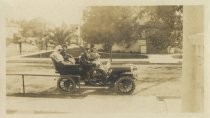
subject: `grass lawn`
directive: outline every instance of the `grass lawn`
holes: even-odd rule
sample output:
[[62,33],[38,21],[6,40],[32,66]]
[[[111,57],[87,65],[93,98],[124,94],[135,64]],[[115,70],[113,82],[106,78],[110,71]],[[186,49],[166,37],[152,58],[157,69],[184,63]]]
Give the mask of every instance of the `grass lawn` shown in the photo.
[[[148,58],[148,56],[144,54],[127,53],[112,53],[112,58],[115,59],[133,59],[140,58],[144,59]],[[69,48],[68,53],[74,56],[75,57],[81,56],[80,55],[82,52],[83,54],[83,51],[78,49],[70,49]],[[41,57],[44,58],[49,58],[49,57],[52,52],[53,51],[48,51],[50,52],[41,53]],[[110,53],[100,52],[99,53],[101,56],[101,58],[108,58],[110,57]],[[40,54],[36,54],[27,56],[25,57],[40,58]]]

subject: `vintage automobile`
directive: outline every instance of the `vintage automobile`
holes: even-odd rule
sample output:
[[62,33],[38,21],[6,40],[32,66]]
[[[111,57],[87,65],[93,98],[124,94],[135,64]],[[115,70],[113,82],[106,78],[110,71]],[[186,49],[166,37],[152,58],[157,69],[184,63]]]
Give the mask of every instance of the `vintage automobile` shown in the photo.
[[[80,58],[75,58],[76,62],[75,64],[69,65],[63,65],[57,62],[52,58],[51,58],[53,62],[56,72],[60,74],[62,76],[58,79],[57,84],[57,88],[62,92],[67,93],[71,93],[75,91],[76,87],[76,86],[80,86],[81,81],[85,82],[85,86],[101,86],[113,87],[115,91],[119,94],[124,95],[128,95],[132,94],[135,89],[135,84],[137,67],[133,65],[131,65],[111,66],[109,60],[106,64],[102,65],[105,67],[104,69],[98,68],[93,64],[83,64]],[[63,78],[62,75],[67,75]]]

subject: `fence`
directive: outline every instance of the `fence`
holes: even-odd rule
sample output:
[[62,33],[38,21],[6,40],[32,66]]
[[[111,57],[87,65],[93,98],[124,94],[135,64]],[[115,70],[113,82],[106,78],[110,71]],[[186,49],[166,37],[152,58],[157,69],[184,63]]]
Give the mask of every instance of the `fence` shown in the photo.
[[40,76],[45,77],[43,76],[48,77],[71,77],[78,78],[79,82],[78,81],[79,85],[78,83],[79,89],[80,92],[80,76],[72,75],[51,75],[37,74],[5,74],[8,76],[21,76],[22,80],[22,91],[24,95],[26,93],[25,89],[26,91],[25,84],[25,76]]

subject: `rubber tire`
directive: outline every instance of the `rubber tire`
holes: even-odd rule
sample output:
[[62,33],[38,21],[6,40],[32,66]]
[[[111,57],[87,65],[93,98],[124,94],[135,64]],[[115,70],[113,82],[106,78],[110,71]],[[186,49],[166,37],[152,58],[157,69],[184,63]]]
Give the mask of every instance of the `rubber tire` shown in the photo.
[[[66,93],[64,94],[68,93],[66,94],[70,93],[73,93],[75,91],[76,87],[76,85],[74,79],[67,77],[69,78],[59,78],[57,81],[57,86],[58,90],[62,93]],[[61,83],[63,79],[67,79],[72,83],[70,84],[74,84],[73,85],[70,91],[67,91],[61,88],[60,83]]]
[[[123,95],[131,95],[134,91],[136,86],[133,78],[128,76],[123,76],[119,78],[115,83],[115,89],[118,94]],[[129,92],[124,92],[119,89],[119,85],[121,81],[125,81],[123,80],[127,80],[131,82],[132,86],[131,90],[127,91]]]

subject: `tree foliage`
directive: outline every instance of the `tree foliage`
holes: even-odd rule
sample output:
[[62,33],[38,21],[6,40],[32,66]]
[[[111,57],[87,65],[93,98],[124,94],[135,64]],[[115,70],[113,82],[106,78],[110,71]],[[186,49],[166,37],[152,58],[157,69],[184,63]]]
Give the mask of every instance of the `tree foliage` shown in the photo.
[[77,37],[74,35],[76,35],[75,33],[77,29],[75,27],[68,26],[64,24],[63,24],[60,26],[52,26],[52,24],[50,28],[48,24],[44,19],[40,18],[33,18],[35,19],[27,20],[22,20],[12,21],[12,23],[17,25],[20,30],[16,33],[14,35],[12,39],[11,38],[11,42],[16,43],[27,43],[35,45],[40,49],[47,49],[49,45],[61,45],[66,43],[70,43],[71,39]]
[[182,14],[183,10],[182,6],[159,6],[155,7],[149,7],[145,8],[149,11],[150,16],[150,20],[145,24],[149,26],[150,26],[147,30],[147,37],[149,41],[157,50],[161,50],[166,49],[169,45],[172,46],[178,46],[180,49],[182,46],[182,28],[183,30],[182,21]]
[[76,37],[75,36],[76,29],[74,28],[69,28],[64,25],[61,25],[63,26],[52,28],[54,29],[50,29],[46,32],[45,39],[50,42],[47,43],[50,43],[54,45],[55,46],[57,45],[61,45],[65,44],[70,43],[72,38]]
[[99,43],[103,44],[104,48],[106,51],[110,50],[113,44],[116,43],[125,47],[129,47],[133,44],[138,40],[144,38],[157,50],[161,50],[166,49],[167,46],[172,45],[177,41],[180,48],[181,47],[182,41],[182,6],[155,6],[143,7],[111,6],[102,6],[98,7],[94,6],[95,7],[89,7],[84,13],[84,23],[82,29],[82,36],[85,41],[89,43]]
[[14,43],[27,43],[37,45],[39,47],[41,47],[40,44],[41,41],[44,33],[46,29],[46,23],[43,19],[39,18],[33,18],[35,19],[27,20],[16,20],[16,21],[14,20],[9,22],[11,23],[18,27],[18,32],[14,34],[12,39],[11,42]]
[[130,12],[130,9],[125,7],[110,7],[104,6],[106,7],[92,7],[88,10],[86,12],[84,15],[84,24],[82,28],[82,35],[83,39],[87,42],[94,43],[102,43],[104,47],[105,50],[108,51],[110,50],[113,44],[117,42],[123,45],[127,46],[128,42],[127,43],[127,39],[133,39],[133,23],[132,14],[128,13]]

